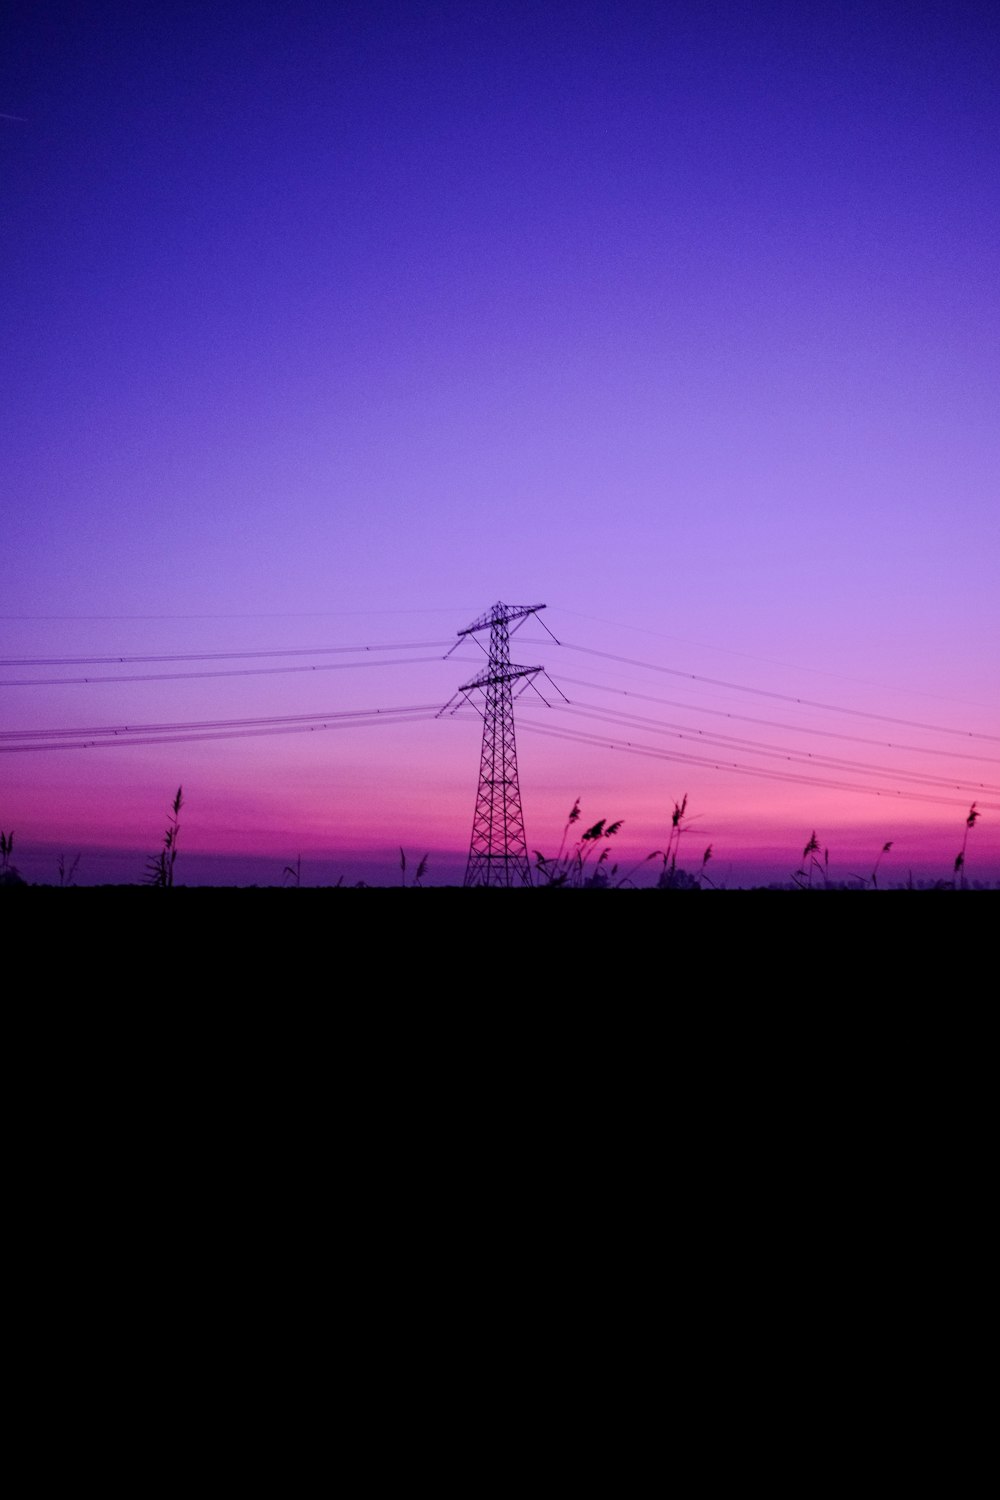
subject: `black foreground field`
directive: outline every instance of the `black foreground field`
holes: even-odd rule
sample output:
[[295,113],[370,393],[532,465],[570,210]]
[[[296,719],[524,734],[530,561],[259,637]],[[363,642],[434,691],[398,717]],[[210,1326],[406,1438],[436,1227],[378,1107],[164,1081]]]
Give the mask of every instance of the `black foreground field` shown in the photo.
[[27,886],[0,892],[0,917],[7,939],[26,939],[44,973],[71,971],[82,983],[112,972],[131,992],[173,991],[184,999],[208,986],[215,997],[261,986],[284,998],[377,994],[391,985],[391,997],[511,996],[516,1003],[591,1000],[599,997],[736,999],[749,993],[806,1000],[838,982],[854,997],[885,998],[933,983],[939,997],[954,993],[968,954],[991,949],[1000,923],[1000,891],[791,891],[760,889],[711,892],[461,889],[175,887],[168,892],[130,885],[70,888]]

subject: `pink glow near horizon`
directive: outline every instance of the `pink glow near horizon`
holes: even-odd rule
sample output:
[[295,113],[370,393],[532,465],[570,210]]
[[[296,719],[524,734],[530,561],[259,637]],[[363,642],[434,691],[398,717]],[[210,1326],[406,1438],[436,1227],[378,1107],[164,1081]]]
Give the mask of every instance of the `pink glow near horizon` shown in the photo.
[[[982,764],[902,750],[827,741],[804,730],[837,722],[838,732],[874,739],[897,733],[934,749],[950,748],[943,736],[782,704],[701,683],[679,684],[620,664],[561,667],[568,654],[533,639],[514,655],[543,663],[568,689],[577,671],[614,689],[601,704],[627,684],[627,706],[665,724],[683,723],[693,731],[684,738],[570,717],[520,699],[518,707],[520,773],[529,848],[555,853],[572,802],[581,797],[581,829],[600,818],[624,820],[610,853],[622,873],[667,842],[673,803],[688,795],[688,813],[679,864],[698,869],[706,846],[714,851],[707,870],[732,884],[791,875],[813,830],[837,880],[869,873],[884,842],[894,843],[882,866],[883,878],[947,877],[962,840],[968,801],[941,788],[948,807],[901,799],[874,774],[853,772],[855,785],[885,785],[884,796],[755,778],[718,766],[698,766],[628,754],[628,742],[704,756],[698,733],[732,732],[765,743],[779,736],[789,752],[849,756],[923,775],[983,774]],[[293,857],[332,865],[346,853],[392,883],[400,845],[415,859],[432,851],[431,880],[458,878],[467,847],[478,763],[479,724],[469,716],[465,720],[440,720],[293,736],[6,756],[7,783],[15,797],[22,867],[36,879],[51,878],[51,848],[156,848],[176,783],[185,784],[181,856],[218,855],[271,858],[276,870]],[[767,681],[800,689],[804,679],[819,701],[832,701],[831,686],[848,706],[879,703],[869,711],[932,713],[947,727],[954,705],[884,692],[753,661],[687,646],[687,662],[759,688]],[[474,667],[451,661],[402,669],[387,701],[443,702]],[[575,632],[655,663],[671,665],[684,647],[646,641],[636,648],[634,633],[574,619]],[[967,851],[969,878],[996,880],[1000,819],[984,809]],[[175,689],[192,717],[200,717],[218,689],[183,683]],[[276,677],[282,707],[318,703],[312,676],[304,690]],[[554,726],[592,733],[619,748],[552,740],[536,731]],[[797,726],[795,733],[705,716],[705,707],[725,715],[754,715]],[[349,707],[372,701],[371,675],[359,672],[362,682],[337,694]],[[662,865],[654,859],[635,872],[638,883],[654,883]],[[659,707],[634,697],[649,690],[688,708]],[[964,723],[986,724],[991,716],[966,704]],[[573,617],[553,607],[548,618],[563,631]],[[753,766],[753,757],[734,748],[728,757]],[[761,766],[780,770],[780,762],[762,757]],[[45,850],[32,866],[31,843]],[[817,767],[820,780],[838,773]]]

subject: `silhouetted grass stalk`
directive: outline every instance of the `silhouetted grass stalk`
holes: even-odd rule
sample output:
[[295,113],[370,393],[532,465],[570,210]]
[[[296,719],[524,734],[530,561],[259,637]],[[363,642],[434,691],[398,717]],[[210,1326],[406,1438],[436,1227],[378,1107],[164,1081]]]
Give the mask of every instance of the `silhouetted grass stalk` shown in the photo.
[[[602,819],[582,833],[573,849],[566,853],[566,839],[569,829],[580,819],[580,801],[578,797],[568,817],[557,856],[552,861],[535,849],[536,873],[544,885],[557,887],[566,885],[579,887],[585,884],[608,883],[602,876],[599,882],[597,872],[585,882],[584,875],[585,868],[602,839],[608,839],[616,835],[622,826],[622,819],[612,822]],[[610,852],[605,846],[597,860],[598,868],[604,863]]]
[[[803,866],[793,874],[793,880],[802,888],[812,889],[812,875],[814,866],[818,864],[814,856],[820,848],[815,830],[814,829],[804,849],[802,856]],[[803,884],[799,877],[807,877],[807,886]],[[806,857],[809,857],[808,873],[805,865]]]
[[[412,884],[412,888],[419,888],[428,865],[429,853],[425,853],[418,865]],[[401,884],[405,889],[406,883],[406,872],[407,860],[404,850],[400,847]]]
[[877,890],[877,878],[879,866],[884,855],[891,851],[893,841],[887,841],[882,847],[876,859],[871,875],[867,878],[858,874],[853,874],[852,878],[858,880],[865,888],[870,884],[872,888]]
[[144,883],[155,887],[168,888],[174,885],[174,870],[179,832],[179,813],[183,805],[182,788],[179,786],[171,808],[171,813],[165,833],[162,849],[148,860],[146,877]]
[[966,853],[968,837],[976,822],[981,815],[976,809],[976,803],[973,802],[966,820],[962,848],[955,861],[954,868],[955,884],[958,889],[968,889],[965,873]]

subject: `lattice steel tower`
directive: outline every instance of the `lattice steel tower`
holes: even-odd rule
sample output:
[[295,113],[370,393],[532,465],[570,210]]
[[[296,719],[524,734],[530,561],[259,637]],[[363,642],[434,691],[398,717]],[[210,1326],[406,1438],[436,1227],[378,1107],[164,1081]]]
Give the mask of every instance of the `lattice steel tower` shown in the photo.
[[508,627],[511,621],[524,619],[546,606],[510,606],[498,603],[466,629],[457,633],[460,638],[490,628],[490,645],[486,670],[459,690],[465,696],[480,688],[484,695],[482,748],[477,796],[465,886],[531,886],[531,881],[519,787],[514,727],[512,683],[521,678],[531,680],[543,668],[521,666],[510,663]]

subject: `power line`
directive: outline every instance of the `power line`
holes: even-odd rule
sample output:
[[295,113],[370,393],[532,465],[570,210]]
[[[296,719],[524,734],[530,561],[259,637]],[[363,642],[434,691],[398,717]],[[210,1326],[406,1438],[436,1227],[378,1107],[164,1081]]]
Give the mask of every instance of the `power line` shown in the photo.
[[575,651],[648,670],[762,697],[857,717],[940,733],[1000,743],[1000,736],[930,724],[814,700],[714,678],[563,641],[558,641],[563,649]]
[[[437,649],[455,645],[446,640],[230,651],[0,659],[0,667],[133,665],[287,660],[309,656],[355,656],[361,660],[194,671],[135,673],[0,681],[0,686],[49,686],[106,682],[127,683],[342,670],[362,666],[402,666],[440,662],[444,656],[404,656],[387,659],[380,653]],[[42,749],[89,748],[315,731],[380,722],[403,722],[431,715],[436,705],[420,704],[394,708],[138,724],[121,724],[47,730],[12,730],[0,733],[0,751],[11,753]],[[629,730],[637,728],[741,754],[780,759],[792,766],[901,781],[924,788],[966,790],[977,797],[1000,789],[987,782],[957,782],[947,778],[731,735],[590,703],[565,701],[557,710]],[[573,643],[555,641],[565,649],[644,670],[805,707],[969,739],[1000,743],[1000,737],[883,715],[722,680]],[[566,677],[565,683],[737,721],[924,755],[933,754],[999,764],[995,759],[960,752],[905,745],[669,700],[623,688]],[[725,762],[628,743],[611,748],[796,783],[940,802],[946,799],[914,791],[879,789],[844,780],[832,781],[787,770]],[[582,744],[606,744],[592,735],[565,730],[561,736]],[[530,725],[533,731],[559,737],[561,731]]]
[[958,782],[946,777],[920,774],[897,767],[882,767],[872,763],[855,761],[806,751],[789,751],[780,746],[668,724],[640,715],[623,715],[591,705],[565,705],[557,703],[552,706],[556,712],[571,713],[628,728],[638,727],[684,740],[695,739],[701,743],[723,747],[733,746],[743,753],[766,756],[778,756],[795,764],[812,764],[836,770],[858,771],[913,782],[917,784],[970,792],[975,795],[985,792],[1000,794],[1000,786],[982,782]]
[[[581,732],[546,728],[522,719],[521,727],[524,731],[584,745],[673,762],[785,783],[819,787],[898,800],[907,800],[965,809],[967,802],[933,795],[895,789],[870,787],[852,783],[740,765],[736,762],[725,762],[633,743],[629,741],[621,743]],[[1000,803],[982,802],[981,807],[992,810],[1000,810]]]
[[425,614],[435,613],[453,616],[465,613],[468,607],[429,607],[392,609],[294,611],[172,613],[150,614],[0,614],[0,620],[31,622],[59,621],[74,622],[106,622],[188,620],[224,620],[314,618],[340,618],[368,616]]
[[[830,677],[884,689],[885,684],[834,671],[784,662],[773,658],[697,641],[644,627],[605,619],[581,612],[560,607],[558,612],[596,623],[644,634],[660,639],[676,642],[684,646],[713,651],[790,670]],[[908,694],[980,708],[987,706],[949,695],[931,693],[917,689],[905,689]]]
[[131,654],[79,657],[0,658],[0,667],[83,666],[88,665],[143,664],[275,658],[315,655],[356,654],[394,650],[407,650],[445,648],[453,644],[447,640],[412,642],[369,644],[353,646],[265,649],[249,651],[233,651],[144,655]]
[[1000,759],[968,752],[879,740],[804,724],[800,725],[737,713],[730,710],[713,708],[643,693],[633,690],[566,676],[560,673],[558,677],[549,679],[558,684],[562,683],[620,695],[735,721],[835,739],[840,741],[929,755],[946,756],[952,759],[964,759],[987,764],[1000,764]]
[[[0,667],[15,668],[53,666],[126,665],[243,660],[263,660],[322,655],[366,655],[387,651],[435,650],[455,645],[447,640],[366,644],[356,646],[277,648],[243,651],[83,656],[0,658]],[[715,678],[552,638],[563,649],[738,692],[865,719],[961,737],[1000,743],[1000,736],[964,730],[860,710]],[[93,676],[78,678],[9,679],[0,681],[0,687],[81,685],[101,681],[127,682],[134,681],[179,680],[201,676],[253,675],[236,671],[224,673],[152,674]],[[422,664],[439,658],[401,658],[393,665]],[[701,712],[722,712],[705,708]],[[261,676],[267,669],[258,669]]]
[[41,750],[103,747],[217,738],[244,737],[250,735],[322,730],[340,727],[362,727],[381,722],[410,722],[416,719],[433,718],[438,704],[420,704],[361,710],[336,710],[323,713],[269,716],[251,718],[169,722],[153,724],[120,724],[48,730],[12,730],[0,732],[0,754]]
[[[141,674],[110,674],[81,677],[0,680],[0,687],[84,685],[107,683],[129,683],[230,678],[267,675],[281,675],[362,668],[372,668],[416,664],[440,663],[446,659],[441,656],[369,660],[341,663],[317,663],[305,666],[236,669],[202,672],[155,673]],[[472,658],[454,658],[450,661],[468,661]]]

